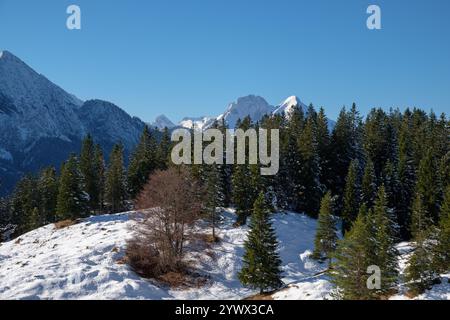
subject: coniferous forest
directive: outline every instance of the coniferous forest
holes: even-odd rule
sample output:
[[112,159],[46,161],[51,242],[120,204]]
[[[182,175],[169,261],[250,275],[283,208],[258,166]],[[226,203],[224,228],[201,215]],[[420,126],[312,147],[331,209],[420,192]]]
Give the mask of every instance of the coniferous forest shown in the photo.
[[[317,220],[318,225],[313,258],[328,265],[328,272],[337,289],[335,295],[342,299],[381,299],[392,294],[399,280],[397,243],[410,240],[414,245],[405,277],[411,294],[419,294],[440,280],[438,275],[450,270],[450,123],[445,114],[439,115],[418,109],[390,110],[374,109],[363,118],[355,104],[350,109],[343,108],[331,133],[324,108],[317,110],[311,105],[305,110],[296,107],[291,114],[268,116],[255,123],[248,117],[238,121],[236,128],[246,129],[253,128],[280,129],[280,170],[276,176],[261,176],[258,165],[194,165],[183,168],[199,188],[202,216],[211,221],[214,242],[218,207],[234,207],[236,211],[236,226],[248,223],[251,231],[245,245],[244,266],[239,275],[243,285],[266,292],[282,287],[276,236],[271,225],[270,212],[282,210],[303,213]],[[79,154],[74,154],[57,168],[44,168],[37,174],[26,175],[17,184],[11,195],[0,200],[0,231],[6,240],[50,223],[75,220],[98,214],[117,213],[132,210],[137,203],[143,204],[149,179],[156,175],[161,180],[162,172],[177,170],[170,160],[172,144],[168,128],[157,135],[153,129],[146,127],[137,146],[129,159],[124,159],[124,152],[120,142],[106,156],[90,135],[85,137]],[[367,269],[373,265],[381,269],[382,279],[381,286],[371,291],[367,286]],[[214,127],[223,131],[227,128],[223,123],[215,122]]]

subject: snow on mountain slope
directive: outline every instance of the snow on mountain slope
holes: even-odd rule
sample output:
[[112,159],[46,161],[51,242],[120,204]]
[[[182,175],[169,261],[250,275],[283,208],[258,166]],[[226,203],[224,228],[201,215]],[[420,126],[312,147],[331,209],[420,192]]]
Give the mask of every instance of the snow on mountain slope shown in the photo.
[[155,127],[160,130],[162,130],[166,128],[171,129],[177,126],[169,119],[165,115],[161,115],[157,117],[154,122],[150,124],[151,127]]
[[[197,267],[200,272],[211,276],[209,283],[203,287],[187,290],[173,290],[160,288],[150,281],[141,278],[120,262],[125,250],[125,241],[130,234],[128,229],[129,223],[127,213],[115,215],[92,217],[79,224],[58,231],[51,225],[35,230],[13,241],[0,245],[0,299],[240,299],[256,293],[241,287],[237,277],[244,251],[243,244],[248,227],[233,228],[233,224],[235,217],[233,211],[228,210],[223,213],[223,220],[219,232],[222,242],[212,248],[187,257],[197,262]],[[304,251],[311,248],[316,222],[305,216],[291,213],[281,214],[274,215],[275,226],[280,236],[280,253],[283,260],[285,276],[284,281],[289,282],[310,276],[322,268],[304,258]],[[321,294],[311,288],[311,296],[317,297]]]
[[[241,268],[244,251],[243,245],[248,231],[247,227],[233,227],[235,216],[233,210],[225,210],[222,214],[219,233],[222,242],[191,254],[186,258],[194,262],[198,273],[211,276],[209,282],[203,287],[188,289],[168,289],[138,276],[126,265],[121,263],[125,249],[125,241],[130,235],[129,213],[91,217],[76,225],[64,229],[56,230],[52,224],[26,234],[17,239],[0,245],[0,299],[180,299],[241,299],[257,293],[242,287],[237,279],[237,274]],[[273,295],[273,299],[331,299],[330,293],[333,288],[326,275],[321,274],[326,266],[317,263],[308,257],[312,250],[316,226],[316,221],[304,215],[292,213],[278,213],[273,215],[273,221],[280,243],[280,255],[283,262],[283,280],[288,286]],[[450,299],[450,284],[445,282],[422,295],[417,299]],[[408,244],[400,244],[399,248],[402,253],[400,268],[404,269],[408,252]],[[402,290],[392,299],[406,299]]]
[[212,125],[215,119],[211,117],[207,117],[201,116],[203,117],[186,117],[181,120],[178,125],[183,128],[191,129],[193,128],[196,130],[202,131]]
[[305,104],[301,102],[299,98],[295,96],[291,96],[278,106],[273,113],[275,115],[280,115],[284,114],[288,117],[291,115],[294,110],[294,108],[301,108],[305,113],[307,109],[307,107]]
[[253,95],[243,97],[239,98],[235,102],[231,103],[225,113],[217,117],[219,121],[223,119],[228,125],[230,128],[234,128],[236,123],[239,119],[243,119],[248,116],[254,121],[258,121],[265,115],[270,114],[274,111],[274,107],[268,104],[266,100],[262,97]]

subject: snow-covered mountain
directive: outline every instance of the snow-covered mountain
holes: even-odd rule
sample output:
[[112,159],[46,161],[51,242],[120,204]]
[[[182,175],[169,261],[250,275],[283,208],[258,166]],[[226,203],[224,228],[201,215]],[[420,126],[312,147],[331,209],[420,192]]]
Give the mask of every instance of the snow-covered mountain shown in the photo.
[[217,117],[218,121],[224,120],[227,125],[231,128],[233,128],[238,120],[244,118],[248,116],[254,121],[258,121],[265,115],[272,114],[275,108],[267,103],[265,99],[259,96],[250,95],[244,97],[238,98],[235,102],[231,103],[226,111],[222,114]]
[[126,151],[131,151],[138,139],[144,123],[138,119],[131,117],[118,107],[110,103],[97,100],[84,102],[65,91],[34,70],[7,50],[0,53],[0,194],[10,190],[22,173],[38,170],[45,166],[52,165],[59,167],[62,161],[66,160],[70,153],[79,151],[81,140],[87,133],[91,133],[96,141],[104,147],[105,154],[109,153],[109,149],[115,142],[122,142]]
[[301,108],[306,114],[307,108],[307,106],[302,102],[301,102],[299,98],[295,96],[290,96],[292,97],[287,98],[284,102],[277,106],[273,113],[275,115],[285,115],[288,117],[291,115],[295,108]]
[[[178,123],[178,127],[200,130],[208,129],[216,120],[220,122],[225,121],[229,128],[234,128],[238,119],[243,119],[248,116],[254,121],[260,121],[265,115],[280,115],[285,114],[288,118],[292,113],[295,108],[301,108],[306,115],[308,107],[296,96],[292,96],[288,98],[280,104],[275,107],[271,105],[262,97],[254,95],[249,95],[247,96],[241,97],[229,105],[225,112],[216,117],[186,117]],[[332,131],[335,125],[335,121],[329,120],[329,130]],[[159,116],[153,124],[160,129],[165,127],[156,125],[159,121]],[[172,123],[167,117],[163,116],[164,122]]]
[[171,129],[177,126],[165,115],[161,115],[157,117],[154,122],[149,125],[152,127],[154,127],[160,130],[162,130],[166,128]]
[[196,130],[202,130],[206,129],[211,126],[214,122],[216,118],[201,116],[203,117],[186,117],[181,120],[178,125],[183,128],[187,128],[190,129],[194,128]]
[[[242,259],[244,252],[244,244],[248,231],[248,226],[235,227],[234,223],[236,218],[234,211],[229,209],[222,211],[217,233],[221,241],[190,253],[186,258],[190,260],[198,273],[209,277],[208,282],[202,286],[191,288],[171,289],[140,277],[129,268],[123,261],[127,240],[130,235],[130,226],[129,213],[91,217],[78,224],[59,230],[52,224],[35,230],[9,242],[0,244],[0,299],[141,299],[162,300],[242,299],[259,292],[243,288],[238,279],[238,273],[242,267]],[[313,300],[330,299],[333,286],[323,272],[327,267],[327,263],[320,264],[309,258],[314,246],[314,238],[318,222],[305,215],[293,213],[276,213],[271,217],[279,240],[279,252],[282,262],[283,280],[287,287],[275,293],[272,298],[283,300]],[[450,300],[450,286],[448,273],[441,284],[419,296],[417,299]],[[402,273],[412,249],[408,243],[403,243],[398,246],[401,255],[399,263]],[[406,299],[404,287],[400,284],[398,294],[391,299]],[[204,232],[210,232],[209,228],[203,227]]]

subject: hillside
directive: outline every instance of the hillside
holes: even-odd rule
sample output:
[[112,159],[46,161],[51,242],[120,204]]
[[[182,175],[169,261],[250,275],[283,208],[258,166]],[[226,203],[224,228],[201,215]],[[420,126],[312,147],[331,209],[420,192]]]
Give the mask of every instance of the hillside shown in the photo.
[[[188,257],[196,262],[197,271],[201,274],[210,275],[208,282],[199,288],[181,289],[177,290],[159,287],[154,283],[139,277],[125,265],[121,263],[125,248],[125,241],[129,235],[129,213],[92,217],[76,225],[64,229],[56,230],[54,225],[49,225],[26,234],[15,240],[0,245],[0,299],[240,299],[253,295],[255,292],[242,288],[236,276],[241,267],[241,260],[243,253],[243,243],[248,227],[236,228],[232,226],[235,218],[232,209],[223,212],[219,235],[222,240],[220,244],[204,248]],[[316,225],[316,221],[306,216],[293,213],[279,213],[274,215],[273,220],[280,242],[280,254],[283,261],[284,281],[288,286],[274,295],[273,299],[329,299],[332,286],[325,275],[316,275],[323,271],[324,267],[309,259],[308,255],[312,249]],[[450,285],[446,281],[418,298],[422,299],[450,299]],[[409,251],[408,244],[404,243],[398,246],[403,254],[401,264],[402,268]],[[401,293],[393,299],[406,299]]]

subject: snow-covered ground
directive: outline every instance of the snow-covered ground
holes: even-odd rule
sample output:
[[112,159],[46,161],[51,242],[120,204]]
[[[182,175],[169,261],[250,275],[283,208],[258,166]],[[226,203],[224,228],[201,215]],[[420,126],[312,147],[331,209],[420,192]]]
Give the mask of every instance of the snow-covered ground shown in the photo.
[[[208,283],[200,288],[184,289],[172,289],[161,287],[151,281],[141,278],[120,261],[124,254],[126,240],[130,233],[129,213],[92,217],[79,224],[58,230],[52,225],[38,229],[9,242],[0,245],[0,299],[241,299],[256,293],[241,287],[236,275],[242,266],[243,246],[248,227],[232,227],[235,218],[232,210],[225,210],[219,233],[222,242],[212,245],[187,257],[195,262],[198,272],[210,276]],[[305,216],[293,213],[278,213],[273,216],[274,225],[278,233],[280,244],[280,254],[283,261],[284,281],[288,286],[274,295],[273,299],[329,299],[332,287],[326,276],[321,274],[325,267],[307,258],[312,249],[316,225],[316,221]],[[444,283],[418,298],[427,299],[450,299],[450,284]],[[400,299],[405,298],[402,294],[393,298]],[[408,245],[403,244],[405,253]]]

